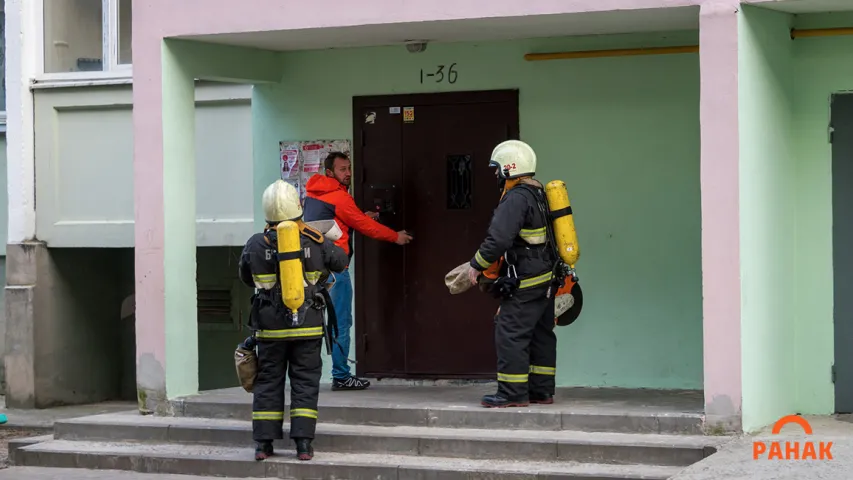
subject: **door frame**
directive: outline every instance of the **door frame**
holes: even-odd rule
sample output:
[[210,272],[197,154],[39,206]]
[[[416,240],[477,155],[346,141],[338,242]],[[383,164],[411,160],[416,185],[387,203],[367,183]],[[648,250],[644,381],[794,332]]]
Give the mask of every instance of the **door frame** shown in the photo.
[[[520,139],[519,116],[519,89],[500,89],[498,90],[486,90],[357,96],[352,97],[353,150],[352,154],[353,172],[353,196],[362,212],[367,206],[359,204],[364,172],[364,164],[361,160],[364,123],[360,113],[366,108],[413,107],[435,105],[460,105],[490,103],[511,103],[513,114],[509,121],[508,139]],[[365,343],[361,332],[366,331],[366,321],[362,296],[363,288],[357,287],[364,282],[364,268],[366,264],[364,256],[356,254],[354,282],[354,319],[356,362],[355,369],[357,376],[365,376]],[[493,379],[495,375],[449,375],[390,373],[376,373],[377,378],[430,379]],[[353,239],[353,249],[355,253],[359,250],[358,246],[361,242],[361,235]],[[376,241],[371,238],[366,241]]]

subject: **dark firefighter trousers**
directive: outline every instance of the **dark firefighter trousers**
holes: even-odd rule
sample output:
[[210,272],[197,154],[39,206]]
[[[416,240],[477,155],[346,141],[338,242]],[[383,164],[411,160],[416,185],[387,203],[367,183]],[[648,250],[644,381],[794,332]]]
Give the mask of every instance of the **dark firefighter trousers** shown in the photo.
[[258,370],[253,393],[253,437],[254,441],[283,439],[283,428],[285,397],[285,377],[289,376],[291,386],[290,407],[290,438],[314,438],[318,413],[317,408],[322,367],[321,351],[322,337],[317,339],[286,341],[258,341]]
[[512,400],[526,400],[531,395],[555,395],[556,355],[556,342],[554,312],[555,305],[554,298],[555,290],[552,286],[550,299],[547,295],[549,286],[518,289],[512,297],[502,300],[495,322],[496,348],[498,362],[497,366],[498,394]]

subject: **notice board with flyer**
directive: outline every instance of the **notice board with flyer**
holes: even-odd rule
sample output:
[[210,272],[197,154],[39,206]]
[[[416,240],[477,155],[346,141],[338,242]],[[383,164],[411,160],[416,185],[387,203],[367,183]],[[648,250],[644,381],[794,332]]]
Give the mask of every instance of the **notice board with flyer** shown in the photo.
[[305,195],[305,185],[310,177],[323,171],[323,161],[330,152],[339,151],[351,157],[351,143],[348,139],[336,140],[286,141],[280,141],[280,160],[281,178],[296,187],[300,195],[300,199],[304,201]]

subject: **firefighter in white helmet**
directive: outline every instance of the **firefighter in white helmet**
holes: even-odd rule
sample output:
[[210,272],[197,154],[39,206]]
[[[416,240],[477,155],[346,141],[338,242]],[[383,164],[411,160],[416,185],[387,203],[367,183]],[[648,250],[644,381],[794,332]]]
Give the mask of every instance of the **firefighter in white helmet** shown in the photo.
[[554,332],[554,269],[558,259],[553,243],[546,198],[542,184],[533,178],[536,171],[536,154],[529,145],[516,139],[501,143],[493,150],[489,166],[496,167],[499,186],[503,192],[490,224],[486,237],[470,262],[470,280],[501,300],[495,321],[498,388],[496,394],[484,396],[481,403],[486,407],[522,407],[532,403],[551,404],[555,390],[556,352],[556,336]]
[[[266,224],[264,230],[251,236],[244,247],[239,263],[239,276],[245,284],[256,289],[249,320],[257,350],[258,366],[253,391],[253,438],[256,443],[255,460],[264,460],[273,454],[273,440],[283,439],[283,430],[286,374],[291,380],[290,426],[289,433],[295,444],[299,460],[310,460],[313,456],[312,441],[315,435],[320,378],[322,373],[321,348],[324,338],[335,326],[331,304],[325,285],[330,272],[342,272],[348,264],[347,254],[321,232],[302,223],[302,210],[298,190],[284,180],[277,180],[264,191],[262,201]],[[296,222],[299,228],[300,257],[304,274],[304,300],[295,317],[283,303],[280,264],[276,225],[287,220]],[[324,325],[323,309],[330,311],[328,326]]]

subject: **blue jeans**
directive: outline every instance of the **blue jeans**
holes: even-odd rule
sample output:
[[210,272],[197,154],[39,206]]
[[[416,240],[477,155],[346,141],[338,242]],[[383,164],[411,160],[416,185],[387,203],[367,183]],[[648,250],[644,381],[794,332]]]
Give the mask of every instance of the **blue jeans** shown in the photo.
[[350,369],[347,360],[350,348],[350,330],[352,326],[352,308],[353,292],[350,274],[348,269],[341,273],[332,273],[335,282],[330,294],[337,319],[338,329],[337,345],[332,345],[332,377],[336,379],[345,379],[351,376]]

